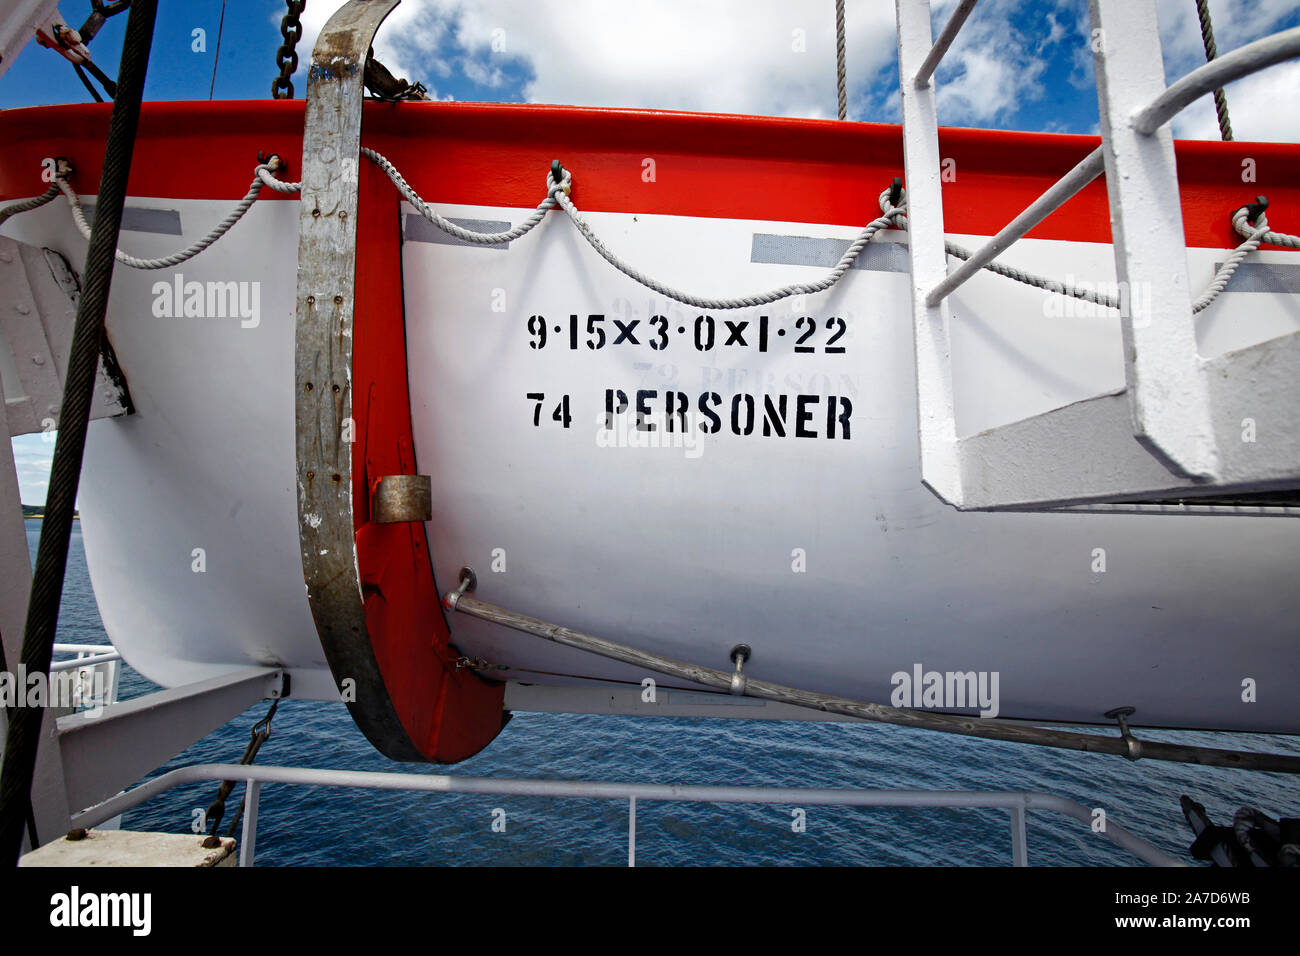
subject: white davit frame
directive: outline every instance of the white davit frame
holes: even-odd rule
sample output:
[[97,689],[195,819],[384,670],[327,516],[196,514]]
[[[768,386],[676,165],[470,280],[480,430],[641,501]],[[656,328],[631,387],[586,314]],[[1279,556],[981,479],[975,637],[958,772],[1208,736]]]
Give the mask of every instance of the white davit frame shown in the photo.
[[[1220,85],[1300,54],[1300,27],[1269,36],[1203,65],[1166,90],[1153,0],[1090,0],[1102,144],[950,275],[944,248],[942,193],[933,72],[976,2],[963,0],[933,45],[929,0],[895,0],[911,250],[913,311],[922,479],[940,498],[962,510],[1031,510],[1080,504],[1265,491],[1300,486],[1300,375],[1300,333],[1288,334],[1207,360],[1197,354],[1170,118],[1192,101]],[[948,295],[1103,171],[1107,173],[1117,279],[1151,289],[1147,315],[1122,310],[1126,388],[964,438],[957,437],[951,365]],[[1241,441],[1242,420],[1266,415],[1283,437],[1265,444]]]

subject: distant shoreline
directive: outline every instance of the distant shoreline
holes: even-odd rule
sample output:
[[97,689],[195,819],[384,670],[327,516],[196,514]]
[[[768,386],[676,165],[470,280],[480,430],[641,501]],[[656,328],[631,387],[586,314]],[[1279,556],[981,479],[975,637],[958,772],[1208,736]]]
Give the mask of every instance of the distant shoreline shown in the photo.
[[[44,506],[21,505],[24,520],[31,519],[44,520]],[[73,516],[74,520],[79,520],[79,511],[74,511]]]

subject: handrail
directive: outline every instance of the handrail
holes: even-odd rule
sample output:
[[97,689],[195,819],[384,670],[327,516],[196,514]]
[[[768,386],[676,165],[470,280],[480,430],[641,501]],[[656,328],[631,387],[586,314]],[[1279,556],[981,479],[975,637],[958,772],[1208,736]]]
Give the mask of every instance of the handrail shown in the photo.
[[113,645],[109,644],[72,643],[56,642],[53,647],[54,653],[80,653],[84,652],[99,653],[113,651]]
[[[256,785],[277,784],[452,793],[465,793],[593,799],[629,800],[629,859],[635,860],[635,801],[782,804],[824,806],[899,807],[1005,809],[1011,813],[1013,860],[1018,866],[1026,863],[1023,813],[1028,810],[1054,811],[1093,828],[1094,811],[1075,800],[1043,792],[910,790],[877,790],[671,785],[555,780],[460,777],[442,775],[223,764],[202,764],[179,768],[113,797],[72,817],[71,826],[88,829],[179,785],[204,781],[243,780],[249,783],[250,804],[244,819],[256,821]],[[1151,865],[1178,866],[1185,864],[1109,819],[1099,835]],[[245,847],[252,843],[256,833],[245,827]]]
[[922,88],[927,85],[931,76],[950,47],[978,0],[961,0],[959,6],[953,13],[916,73],[914,83],[917,88]]
[[111,649],[106,653],[77,658],[70,660],[52,662],[49,669],[51,673],[78,669],[85,667],[122,660],[120,653]]
[[933,287],[926,297],[926,304],[933,307],[943,299],[1045,219],[1103,172],[1104,168],[1104,155],[1101,147],[1097,147],[1025,209],[1005,227],[978,249],[961,265]]
[[1300,56],[1300,27],[1295,27],[1260,39],[1221,56],[1197,68],[1170,86],[1147,107],[1132,116],[1132,127],[1143,134],[1152,134],[1184,108],[1199,98],[1228,83],[1282,61]]

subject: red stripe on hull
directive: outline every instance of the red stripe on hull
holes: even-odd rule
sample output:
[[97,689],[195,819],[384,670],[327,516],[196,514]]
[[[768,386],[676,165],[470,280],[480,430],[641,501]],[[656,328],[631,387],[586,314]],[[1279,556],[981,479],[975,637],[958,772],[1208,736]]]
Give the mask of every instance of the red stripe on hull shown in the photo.
[[[816,120],[525,105],[367,102],[363,142],[388,156],[429,202],[530,208],[543,199],[548,163],[559,157],[575,174],[574,200],[584,210],[860,225],[878,216],[878,195],[902,170],[902,141],[899,126]],[[302,103],[289,101],[146,104],[129,187],[132,196],[237,200],[247,190],[258,150],[277,151],[289,160],[292,179],[301,147]],[[941,154],[955,162],[945,189],[945,228],[950,233],[992,235],[1097,145],[1097,137],[947,128],[940,130]],[[1229,213],[1261,192],[1270,197],[1279,229],[1300,218],[1300,147],[1291,144],[1187,141],[1176,143],[1187,245],[1228,249],[1239,242],[1229,223]],[[0,198],[27,197],[43,190],[39,163],[46,156],[68,156],[79,166],[78,187],[89,191],[97,181],[111,105],[87,104],[0,112],[0,139],[7,147],[0,169]],[[1035,238],[1110,243],[1109,214],[1104,180],[1098,179],[1029,234]],[[642,180],[645,159],[654,160],[655,182]],[[1255,181],[1243,182],[1243,161],[1252,159]]]

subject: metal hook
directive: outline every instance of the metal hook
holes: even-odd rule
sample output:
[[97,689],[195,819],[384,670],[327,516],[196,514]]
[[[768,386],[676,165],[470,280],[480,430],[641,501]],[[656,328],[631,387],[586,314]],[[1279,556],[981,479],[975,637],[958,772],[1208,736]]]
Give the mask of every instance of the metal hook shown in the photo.
[[1142,744],[1132,734],[1128,726],[1127,718],[1135,713],[1136,709],[1131,706],[1125,706],[1112,709],[1104,713],[1105,718],[1117,720],[1120,728],[1121,738],[1125,741],[1128,751],[1126,755],[1127,759],[1136,761],[1142,756]]
[[460,572],[460,585],[455,591],[449,592],[444,596],[444,605],[449,610],[455,611],[460,597],[467,592],[473,592],[476,588],[477,580],[475,572],[469,567],[461,567]]
[[889,202],[891,207],[897,207],[901,200],[903,186],[901,177],[895,177],[891,185],[889,195]]
[[730,693],[740,696],[745,694],[747,679],[742,673],[744,664],[749,658],[752,652],[750,646],[743,644],[734,646],[730,653],[730,659],[734,662],[735,666],[730,685]]
[[555,186],[563,189],[566,195],[571,195],[571,175],[569,176],[570,182],[565,183],[566,170],[558,159],[554,159],[552,163],[550,177]]
[[287,175],[289,171],[288,163],[279,154],[274,152],[268,153],[259,150],[257,156],[258,164],[267,166],[271,172]]

